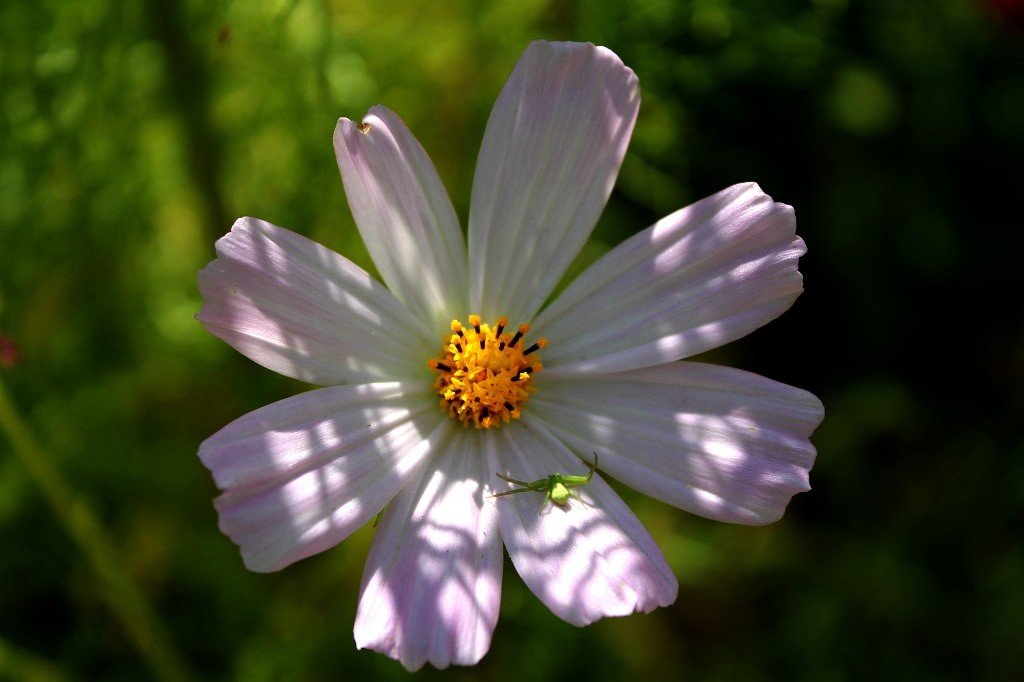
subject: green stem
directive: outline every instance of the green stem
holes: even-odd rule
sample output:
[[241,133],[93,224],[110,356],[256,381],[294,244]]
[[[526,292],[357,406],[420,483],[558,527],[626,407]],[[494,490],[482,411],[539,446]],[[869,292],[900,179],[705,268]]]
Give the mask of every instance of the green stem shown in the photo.
[[10,399],[0,378],[0,428],[7,436],[15,452],[39,487],[55,515],[83,554],[98,580],[102,595],[124,626],[129,637],[160,680],[177,681],[191,678],[183,661],[174,648],[143,594],[123,568],[113,545],[85,500],[75,495],[58,470],[35,440]]

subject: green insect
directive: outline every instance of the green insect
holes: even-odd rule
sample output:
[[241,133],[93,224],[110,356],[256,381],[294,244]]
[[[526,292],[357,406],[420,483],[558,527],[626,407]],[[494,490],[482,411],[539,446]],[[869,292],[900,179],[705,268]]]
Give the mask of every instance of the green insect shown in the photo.
[[500,478],[508,482],[522,487],[491,495],[491,498],[532,491],[545,493],[545,503],[549,498],[553,504],[563,507],[568,504],[570,497],[574,498],[583,504],[582,498],[572,488],[588,484],[598,466],[598,457],[595,451],[593,464],[588,463],[588,472],[584,475],[564,475],[557,473],[552,474],[532,482],[527,482],[511,478],[500,474],[495,474]]

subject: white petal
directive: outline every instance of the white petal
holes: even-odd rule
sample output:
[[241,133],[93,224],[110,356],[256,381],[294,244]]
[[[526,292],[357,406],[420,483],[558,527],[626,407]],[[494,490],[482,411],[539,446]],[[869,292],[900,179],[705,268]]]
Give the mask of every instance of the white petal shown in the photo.
[[403,394],[399,384],[336,387],[316,390],[263,407],[233,422],[200,445],[200,457],[224,492],[214,503],[220,515],[220,529],[240,546],[244,562],[252,571],[269,572],[332,547],[368,521],[408,482],[419,464],[449,439],[453,423],[438,409],[431,393]]
[[774,202],[753,183],[733,186],[671,215],[618,246],[578,277],[565,292],[537,317],[533,333],[550,341],[543,357],[547,377],[587,373],[607,373],[660,364],[703,352],[748,334],[787,310],[803,289],[797,262],[806,249],[796,232],[792,207]]
[[388,287],[408,308],[427,322],[430,329],[439,334],[446,329],[454,314],[465,314],[467,299],[467,261],[465,241],[449,198],[434,167],[423,148],[400,119],[385,107],[377,106],[371,109],[360,126],[346,118],[339,119],[334,136],[336,154],[350,208],[370,254]]
[[[651,536],[613,490],[595,473],[589,483],[574,489],[582,501],[572,498],[566,506],[555,505],[538,492],[524,492],[491,499],[498,509],[502,537],[514,565],[526,584],[558,617],[580,627],[606,616],[621,616],[673,603],[679,585]],[[485,444],[492,472],[529,482],[555,474],[585,475],[588,467],[545,430],[520,422],[486,435]],[[493,492],[502,492],[516,487],[494,476],[491,480]]]
[[198,282],[205,303],[197,317],[206,329],[251,359],[281,374],[319,385],[328,385],[422,376],[427,358],[436,341],[383,286],[344,257],[298,234],[253,218],[241,218],[216,245],[218,257],[199,272]]
[[623,373],[543,383],[529,403],[530,418],[540,421],[573,448],[598,450],[602,469],[637,490],[685,510],[720,521],[753,524],[769,523],[781,517],[792,495],[809,489],[808,474],[817,452],[808,438],[823,418],[823,406],[811,393],[743,371],[700,363],[680,362]]
[[434,391],[422,382],[390,382],[337,387],[309,391],[260,408],[233,421],[201,444],[199,454],[203,462],[211,471],[218,487],[224,490],[258,486],[300,470],[309,470],[338,458],[340,450],[371,442],[398,425],[437,409]]
[[418,483],[407,487],[386,508],[367,561],[355,627],[356,647],[372,649],[399,660],[409,670],[418,670],[426,661],[441,669],[451,664],[475,665],[487,652],[498,616],[503,559],[494,506],[484,499],[482,480],[490,473],[478,449],[476,432],[458,430],[451,446],[434,458]]
[[515,323],[529,321],[555,286],[591,232],[609,196],[627,146],[639,106],[639,90],[636,76],[609,50],[589,44],[533,42],[523,54],[493,108],[479,156],[473,185],[469,233],[472,309],[490,320],[505,314]]

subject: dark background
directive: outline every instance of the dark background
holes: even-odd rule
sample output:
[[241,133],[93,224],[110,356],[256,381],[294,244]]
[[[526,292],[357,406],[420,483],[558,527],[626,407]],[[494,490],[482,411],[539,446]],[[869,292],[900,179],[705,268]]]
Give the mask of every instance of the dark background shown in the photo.
[[303,233],[370,267],[345,203],[330,140],[335,121],[381,102],[400,114],[431,154],[464,224],[476,154],[492,102],[525,45],[537,38],[585,40],[608,46],[637,72],[643,92],[640,118],[614,194],[579,267],[660,216],[735,182],[755,180],[776,199],[794,205],[809,252],[800,262],[807,291],[779,321],[706,357],[812,390],[826,406],[810,493],[796,497],[782,521],[762,529],[717,524],[623,492],[662,547],[682,586],[675,606],[578,630],[552,617],[507,564],[501,616],[490,652],[476,669],[425,670],[421,677],[504,679],[863,679],[1020,679],[1024,674],[1024,307],[1021,302],[1024,60],[1021,2],[952,0],[636,0],[630,3],[442,0],[398,3],[292,0],[267,3],[160,0],[141,2],[36,0],[5,2],[0,13],[0,378],[21,417],[4,406],[0,442],[0,678],[130,680],[154,676],[265,680],[408,677],[397,662],[354,648],[351,632],[369,527],[332,550],[272,575],[249,574],[215,522],[212,480],[195,455],[199,442],[244,412],[308,388],[258,367],[200,329],[195,272],[213,257],[213,243],[240,214],[257,216]]

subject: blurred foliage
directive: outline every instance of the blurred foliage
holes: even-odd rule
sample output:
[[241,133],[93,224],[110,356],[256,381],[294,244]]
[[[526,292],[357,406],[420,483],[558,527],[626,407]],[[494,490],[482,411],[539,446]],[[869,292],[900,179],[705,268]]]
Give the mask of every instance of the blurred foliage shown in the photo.
[[[210,501],[216,490],[194,453],[199,442],[235,417],[306,387],[257,367],[199,328],[195,272],[213,257],[212,244],[240,214],[257,216],[301,232],[371,268],[346,207],[329,139],[338,116],[358,117],[377,101],[395,110],[425,144],[465,221],[477,149],[491,105],[522,49],[535,38],[587,40],[608,46],[637,72],[644,90],[640,120],[613,199],[577,268],[667,212],[737,181],[756,180],[776,198],[794,205],[810,252],[801,262],[807,291],[790,312],[764,329],[709,356],[816,392],[827,405],[811,493],[797,497],[783,521],[765,528],[733,527],[695,518],[623,490],[682,580],[674,607],[576,630],[548,613],[507,565],[501,617],[490,653],[475,670],[424,671],[423,678],[646,679],[1019,679],[1024,676],[1024,439],[1024,331],[1019,273],[1022,233],[1018,197],[1024,178],[1024,40],[1019,3],[958,0],[636,0],[632,2],[513,0],[203,2],[199,0],[11,0],[0,11],[0,339],[3,379],[77,497],[95,512],[189,665],[201,679],[288,680],[407,677],[397,663],[353,647],[351,631],[361,573],[373,529],[364,529],[338,547],[273,575],[250,574],[218,527]],[[0,678],[129,680],[148,676],[143,661],[97,591],[96,578],[5,439],[0,440]]]

